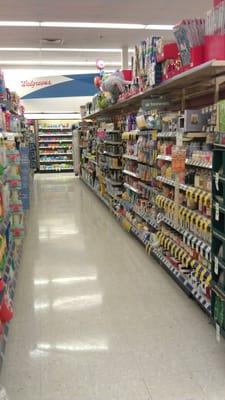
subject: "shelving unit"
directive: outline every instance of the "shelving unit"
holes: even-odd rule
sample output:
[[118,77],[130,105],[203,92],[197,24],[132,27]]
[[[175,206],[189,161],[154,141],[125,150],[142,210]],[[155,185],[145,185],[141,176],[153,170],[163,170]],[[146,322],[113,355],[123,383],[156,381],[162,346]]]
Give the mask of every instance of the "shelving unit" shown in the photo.
[[51,120],[47,121],[43,120],[37,121],[37,138],[38,148],[39,172],[64,172],[73,171],[73,166],[72,137],[72,130],[71,132],[72,121],[65,121]]
[[[211,61],[177,76],[140,94],[88,116],[93,122],[94,132],[91,140],[96,141],[96,163],[92,169],[88,163],[81,165],[82,180],[105,202],[124,228],[135,236],[145,247],[148,254],[154,257],[189,296],[193,297],[205,312],[210,315],[215,308],[216,298],[220,296],[225,305],[225,276],[223,288],[216,281],[215,272],[211,272],[211,265],[215,264],[215,243],[221,242],[225,248],[225,238],[220,229],[225,224],[214,226],[214,216],[211,223],[211,214],[219,213],[221,219],[225,222],[225,203],[212,206],[211,183],[213,137],[216,124],[214,120],[215,106],[208,106],[218,99],[218,88],[224,89],[225,61]],[[142,105],[142,101],[152,95],[160,101],[161,95],[171,106],[171,110],[159,112],[162,124],[161,130],[147,128],[142,132],[139,127],[132,127],[130,133],[124,121],[132,112],[132,117]],[[103,138],[100,133],[105,125],[105,133],[111,124],[111,130],[121,132],[123,145],[120,161],[122,166],[123,189],[113,196],[105,184],[107,177],[107,157],[117,157],[104,147],[111,144],[112,140]],[[170,129],[162,117],[168,113],[178,115],[177,110],[182,112],[186,109],[202,108],[201,115],[208,115],[202,131],[181,131],[171,123]],[[174,171],[176,146],[185,150],[183,173]],[[225,181],[225,169],[221,175],[215,168],[213,177],[214,185],[217,180],[220,189]],[[225,262],[220,254],[216,263],[225,275]],[[225,144],[217,145],[215,151],[224,153],[224,166],[225,164]],[[224,321],[220,326],[221,332],[225,330]],[[115,140],[114,144],[120,146],[120,140]],[[213,240],[211,244],[211,232],[213,228]]]
[[[29,177],[30,172],[29,161],[29,151],[28,146],[21,148],[20,152],[12,145],[7,149],[2,145],[1,150],[5,152],[6,156],[5,160],[6,164],[0,177],[2,183],[1,190],[4,200],[1,208],[5,212],[0,218],[1,253],[0,270],[0,278],[4,283],[4,289],[0,291],[0,299],[1,305],[7,301],[12,311],[14,307],[14,298],[18,272],[21,257],[24,234],[25,234],[25,215],[24,211],[29,203]],[[0,368],[2,365],[9,329],[9,322],[3,324],[3,331],[0,335]]]
[[217,328],[217,334],[221,334],[225,336],[225,224],[224,220],[225,206],[225,190],[224,186],[225,164],[225,148],[223,144],[217,143],[214,150],[213,159],[213,204],[212,227],[212,277],[213,281],[212,286],[212,316]]

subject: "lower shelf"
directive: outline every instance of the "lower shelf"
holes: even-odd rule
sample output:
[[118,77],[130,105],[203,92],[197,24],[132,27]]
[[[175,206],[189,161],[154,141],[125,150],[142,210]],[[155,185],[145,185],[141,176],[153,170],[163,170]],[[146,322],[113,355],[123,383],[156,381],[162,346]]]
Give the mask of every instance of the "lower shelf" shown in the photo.
[[[19,247],[17,256],[12,265],[12,260],[13,255],[14,243],[11,243],[8,252],[5,271],[4,270],[3,278],[4,280],[11,299],[12,303],[14,303],[15,290],[17,281],[18,270],[20,265],[20,261],[22,256],[22,243]],[[0,368],[1,370],[3,359],[4,361],[4,356],[6,344],[8,337],[10,323],[8,323],[4,325],[4,329],[3,333],[0,337]],[[11,277],[10,275],[10,271],[12,268],[13,264],[13,275],[11,270]]]
[[59,173],[68,172],[72,172],[74,171],[73,168],[62,168],[64,169],[56,170],[57,169],[42,170],[41,169],[37,172],[42,173]]
[[96,191],[92,185],[81,176],[80,175],[80,179],[90,188],[103,203],[109,208],[110,206],[109,202],[102,196],[101,195],[101,194]]
[[[144,240],[140,235],[138,231],[135,227],[131,225],[127,219],[127,224],[124,223],[125,218],[117,215],[116,212],[112,212],[120,224],[146,247],[146,249],[149,255],[158,261],[158,262],[170,275],[179,285],[189,297],[193,298],[208,315],[211,315],[211,303],[204,295],[200,294],[196,288],[192,286],[188,279],[175,268],[167,259],[159,248],[152,249],[148,246],[149,242]],[[108,202],[94,189],[92,185],[87,182],[84,178],[80,176],[80,178],[97,196],[111,211],[113,211]],[[147,250],[150,249],[150,251]]]

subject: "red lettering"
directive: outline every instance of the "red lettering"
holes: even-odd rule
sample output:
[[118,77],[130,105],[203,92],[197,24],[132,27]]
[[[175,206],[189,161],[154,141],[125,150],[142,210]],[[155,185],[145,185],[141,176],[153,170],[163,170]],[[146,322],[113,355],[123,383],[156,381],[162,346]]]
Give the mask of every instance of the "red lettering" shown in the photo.
[[30,87],[34,88],[38,86],[45,86],[50,85],[52,84],[51,80],[44,80],[38,81],[30,80],[32,81],[24,80],[26,81],[21,81],[21,86],[24,87]]

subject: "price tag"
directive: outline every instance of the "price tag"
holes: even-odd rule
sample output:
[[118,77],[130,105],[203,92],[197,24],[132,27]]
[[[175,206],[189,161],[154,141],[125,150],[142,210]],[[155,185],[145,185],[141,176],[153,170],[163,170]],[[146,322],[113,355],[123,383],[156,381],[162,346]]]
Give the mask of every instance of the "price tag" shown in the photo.
[[195,248],[196,244],[196,243],[198,240],[198,238],[194,237],[192,240],[192,248]]
[[217,276],[219,272],[219,261],[217,257],[215,257],[214,260],[214,272]]
[[177,132],[176,137],[176,145],[182,147],[183,145],[183,133],[181,132]]
[[187,245],[190,246],[191,246],[191,240],[193,236],[192,234],[189,234],[187,238]]
[[171,254],[174,255],[176,246],[176,244],[173,244],[171,248]]
[[200,241],[199,239],[198,242],[196,244],[196,249],[199,253],[200,250],[200,247],[202,243],[201,239]]
[[217,201],[215,204],[215,220],[218,221],[219,221],[220,213],[219,204]]
[[205,277],[205,275],[207,272],[208,271],[204,268],[200,275],[200,281],[203,282]]
[[209,245],[206,250],[206,259],[209,260],[210,260],[211,247]]
[[219,175],[218,171],[215,175],[215,186],[217,191],[219,191]]
[[202,243],[200,247],[200,253],[203,257],[204,256],[204,252],[206,248],[207,244],[206,246],[205,243]]
[[218,324],[216,324],[216,339],[219,344],[220,342],[221,336],[220,329],[220,325]]
[[188,233],[186,230],[183,235],[183,239],[185,243],[186,242],[188,237]]

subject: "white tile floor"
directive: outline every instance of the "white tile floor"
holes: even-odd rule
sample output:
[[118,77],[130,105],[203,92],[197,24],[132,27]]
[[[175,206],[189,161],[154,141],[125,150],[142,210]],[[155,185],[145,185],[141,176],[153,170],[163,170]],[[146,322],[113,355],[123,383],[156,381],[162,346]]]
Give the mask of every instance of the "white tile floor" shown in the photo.
[[160,266],[149,259],[141,245],[124,232],[97,198],[77,179],[60,175],[42,175],[35,181],[34,202],[30,215],[28,230],[24,247],[24,253],[16,293],[16,304],[15,317],[11,326],[1,378],[1,383],[6,387],[11,400],[203,400],[225,400],[225,339],[219,345],[215,339],[215,332],[208,319],[197,305],[185,295]]

